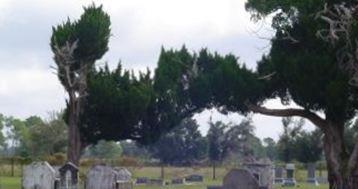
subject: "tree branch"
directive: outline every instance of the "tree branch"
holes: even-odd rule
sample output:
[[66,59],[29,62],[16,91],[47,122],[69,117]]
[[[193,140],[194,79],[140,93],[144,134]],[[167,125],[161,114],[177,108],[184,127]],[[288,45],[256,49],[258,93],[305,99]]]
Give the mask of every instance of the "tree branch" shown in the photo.
[[258,113],[265,115],[280,117],[286,117],[297,116],[305,118],[309,120],[320,129],[324,129],[326,122],[325,120],[316,114],[310,111],[302,109],[296,109],[292,108],[284,109],[270,109],[252,104],[250,102],[246,102],[245,104],[251,112]]

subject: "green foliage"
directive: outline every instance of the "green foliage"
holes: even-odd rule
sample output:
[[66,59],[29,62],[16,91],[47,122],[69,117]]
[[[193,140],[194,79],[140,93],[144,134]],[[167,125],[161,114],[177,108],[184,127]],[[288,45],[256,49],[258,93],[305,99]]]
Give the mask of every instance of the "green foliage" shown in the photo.
[[199,125],[197,125],[196,121],[191,119],[184,119],[183,122],[171,131],[161,136],[159,140],[148,148],[153,155],[153,157],[160,159],[162,163],[176,165],[190,165],[201,160],[205,158],[207,151],[207,142],[198,129]]
[[63,153],[66,151],[67,143],[67,126],[63,119],[61,113],[55,113],[48,121],[30,126],[29,134],[29,138],[27,144],[27,152],[30,157],[34,159],[37,158],[56,154],[57,153]]
[[250,156],[263,157],[263,148],[260,140],[253,134],[254,128],[251,119],[245,119],[239,124],[232,124],[234,123],[225,124],[219,121],[215,123],[209,122],[210,126],[207,136],[208,142],[208,156],[211,161],[215,161],[220,162],[232,155],[237,155],[236,159],[238,159],[246,156]]
[[272,138],[268,137],[269,138],[264,138],[263,141],[264,145],[265,155],[267,157],[272,161],[276,160],[277,158],[277,152],[276,143]]
[[150,154],[146,148],[142,146],[141,146],[136,143],[132,141],[121,141],[120,144],[122,148],[122,155],[127,157],[146,158],[150,156]]
[[[54,59],[58,69],[57,72],[58,77],[64,87],[68,92],[71,90],[78,90],[80,85],[77,82],[76,86],[70,86],[70,83],[74,84],[74,81],[78,82],[78,77],[84,77],[81,73],[88,69],[93,68],[96,60],[100,59],[107,51],[110,34],[110,26],[111,24],[109,15],[102,10],[102,6],[97,7],[93,4],[88,7],[84,7],[84,11],[79,20],[72,21],[68,18],[66,22],[52,28],[52,33],[50,45],[55,56]],[[63,55],[63,51],[62,47],[73,46],[77,44],[76,48],[74,50],[73,54],[67,54]],[[65,65],[69,65],[67,72],[65,67]],[[88,73],[84,73],[85,77]],[[59,52],[60,48],[62,51]]]
[[147,115],[147,113],[155,101],[155,94],[152,87],[152,79],[149,77],[150,73],[140,73],[139,77],[129,73],[129,71],[122,71],[120,65],[116,70],[111,71],[106,67],[98,71],[94,70],[93,71],[88,79],[88,95],[86,99],[86,103],[82,117],[81,132],[84,139],[90,143],[95,143],[101,139],[118,141],[128,139],[141,140],[150,128],[147,128],[146,122],[144,120]]
[[68,43],[72,43],[78,40],[78,47],[75,51],[74,56],[75,61],[76,59],[76,64],[75,68],[79,68],[82,66],[79,64],[88,63],[93,64],[95,60],[100,59],[105,53],[108,49],[108,45],[110,34],[110,26],[111,24],[109,15],[102,10],[102,6],[96,7],[94,3],[90,6],[84,8],[84,12],[81,16],[79,20],[73,21],[69,19],[64,23],[53,28],[53,33],[51,39],[51,49],[55,52],[56,48],[62,47]]
[[90,157],[105,159],[117,158],[121,156],[122,149],[120,145],[115,142],[111,141],[107,141],[101,140],[96,145],[92,145],[88,147],[88,152],[86,155]]
[[295,150],[296,158],[299,162],[308,163],[316,162],[322,159],[323,152],[322,151],[322,132],[318,130],[312,131],[314,132],[301,131],[297,137],[295,139]]
[[[275,37],[272,40],[272,47],[270,53],[258,64],[258,75],[266,75],[272,73],[276,73],[270,81],[266,83],[267,87],[266,93],[272,97],[278,96],[284,101],[292,100],[297,104],[308,110],[315,111],[323,111],[329,120],[337,122],[344,122],[350,119],[354,116],[354,111],[357,107],[357,101],[353,98],[348,98],[353,91],[351,87],[348,83],[349,78],[347,73],[344,73],[338,66],[336,59],[337,47],[333,47],[327,44],[316,36],[316,32],[327,26],[319,19],[314,19],[314,14],[323,9],[325,3],[329,4],[343,2],[335,0],[329,1],[324,1],[320,0],[316,1],[307,0],[299,1],[272,0],[263,2],[260,0],[249,0],[246,6],[251,13],[258,18],[273,13],[273,27],[276,31]],[[296,41],[289,40],[288,36]],[[354,1],[343,1],[349,3]]]
[[222,122],[218,122],[214,123],[210,122],[210,128],[209,128],[207,136],[208,140],[208,156],[211,161],[222,161],[224,157],[223,151],[224,147],[223,145],[224,129],[224,125]]
[[247,108],[243,103],[247,101],[262,102],[261,94],[263,93],[263,83],[257,80],[258,75],[257,75],[251,70],[247,69],[245,65],[240,65],[237,58],[233,55],[220,56],[217,53],[213,54],[209,53],[206,49],[204,49],[199,52],[199,56],[196,61],[199,68],[198,77],[195,77],[191,82],[189,91],[192,103],[199,107],[208,107],[206,108],[214,107],[218,108],[222,113],[227,113],[227,111],[233,111],[245,114],[247,112]]
[[291,162],[294,160],[305,163],[311,163],[316,162],[322,159],[323,152],[322,151],[322,132],[318,130],[315,130],[311,132],[305,131],[301,129],[304,124],[302,119],[296,121],[291,118],[284,118],[282,121],[284,129],[283,133],[281,134],[278,142],[277,143],[277,147],[278,159],[284,162]]

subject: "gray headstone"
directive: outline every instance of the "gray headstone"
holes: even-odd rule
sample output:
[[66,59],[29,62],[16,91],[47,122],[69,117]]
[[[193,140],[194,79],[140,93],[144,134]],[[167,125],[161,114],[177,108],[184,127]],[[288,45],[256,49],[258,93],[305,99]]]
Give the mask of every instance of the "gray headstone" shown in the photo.
[[128,180],[130,172],[129,171],[122,168],[113,169],[112,167],[104,165],[95,165],[88,171],[86,179],[86,184],[85,182],[86,189],[130,189],[133,187],[131,181],[130,183],[130,179]]
[[139,177],[137,178],[135,183],[139,185],[142,184],[147,184],[149,180],[147,177]]
[[183,178],[174,178],[171,180],[171,184],[184,184],[185,183]]
[[272,188],[273,182],[274,182],[274,178],[272,172],[272,164],[270,160],[266,159],[261,159],[263,160],[256,161],[246,162],[242,164],[242,167],[249,171],[257,180],[260,187],[261,188]]
[[282,184],[284,179],[283,180],[283,175],[284,169],[281,167],[276,167],[274,172],[275,176],[274,183]]
[[153,179],[149,179],[147,183],[147,185],[158,186],[163,186],[164,184],[164,180],[162,179],[155,179],[151,178]]
[[259,184],[257,180],[248,170],[244,169],[233,169],[224,177],[223,182],[223,188],[226,189],[260,189]]
[[315,163],[308,163],[307,166],[307,174],[308,172],[307,177],[307,183],[312,184],[318,186],[319,184],[316,177],[315,173],[316,169],[316,167]]
[[193,175],[190,175],[186,177],[185,176],[185,181],[188,182],[203,182],[204,179],[202,175],[195,174],[191,174]]
[[207,186],[207,189],[223,189],[223,186]]
[[286,164],[286,175],[287,173],[286,177],[287,176],[284,180],[282,185],[285,186],[296,186],[296,179],[295,181],[294,175],[295,165],[293,164]]
[[114,169],[117,173],[117,181],[125,182],[129,182],[131,180],[132,176],[132,175],[126,168],[122,167],[115,167]]
[[22,181],[22,188],[25,189],[55,189],[55,183],[57,179],[55,170],[46,162],[33,162],[33,163],[25,167],[24,166]]
[[67,163],[58,169],[59,170],[60,178],[60,189],[77,189],[78,187],[78,175],[79,169],[77,166],[70,162]]

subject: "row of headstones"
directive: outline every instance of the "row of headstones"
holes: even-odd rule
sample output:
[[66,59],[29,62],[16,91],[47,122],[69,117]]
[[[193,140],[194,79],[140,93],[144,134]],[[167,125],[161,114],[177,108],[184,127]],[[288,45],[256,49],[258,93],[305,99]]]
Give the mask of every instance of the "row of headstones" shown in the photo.
[[[284,186],[296,186],[296,181],[294,175],[295,168],[294,164],[286,164],[286,178],[283,178],[283,168],[281,167],[274,169],[274,179],[272,180],[268,179],[267,182],[262,183],[262,177],[268,176],[268,178],[273,178],[267,175],[269,174],[265,169],[257,170],[253,169],[247,166],[242,169],[234,169],[230,170],[228,174],[224,177],[222,186],[208,186],[207,189],[263,189],[261,188],[270,189],[273,187],[270,183],[278,183]],[[315,164],[308,164],[308,177],[307,182],[313,184],[317,186],[318,184],[317,180],[315,176]],[[257,167],[263,167],[261,165]]]
[[194,183],[198,182],[199,183],[204,181],[204,177],[201,175],[197,174],[193,174],[182,178],[174,178],[170,180],[172,181],[167,183],[162,179],[157,179],[145,177],[140,177],[136,179],[135,183],[138,185],[159,185],[157,186],[164,185],[170,185],[168,184],[176,185],[190,183]]
[[[46,162],[33,162],[33,163],[25,167],[24,168],[22,180],[22,188],[25,189],[78,189],[79,185],[78,180],[78,174],[79,170],[78,167],[71,163],[67,163],[61,167],[53,167]],[[84,189],[132,189],[133,187],[131,181],[131,173],[127,169],[123,168],[113,168],[109,166],[103,165],[95,165],[88,171],[86,177],[84,185]]]
[[[284,186],[296,186],[296,182],[297,183],[294,177],[295,165],[293,164],[286,164],[286,178],[283,177],[284,168],[282,167],[276,167],[274,171],[275,178],[274,181],[277,184],[281,184]],[[314,163],[311,163],[307,164],[307,177],[306,182],[317,186],[319,185],[315,172],[316,172],[316,168]]]

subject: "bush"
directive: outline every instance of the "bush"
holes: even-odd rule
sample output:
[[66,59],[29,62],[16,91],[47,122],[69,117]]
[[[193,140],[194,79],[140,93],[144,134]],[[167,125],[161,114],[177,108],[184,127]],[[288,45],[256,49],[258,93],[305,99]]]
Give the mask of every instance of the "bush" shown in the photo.
[[120,166],[129,167],[136,167],[141,165],[137,159],[138,158],[124,156],[119,159],[119,164]]

